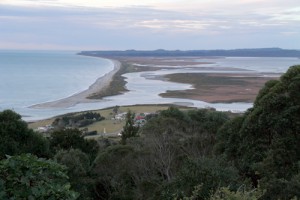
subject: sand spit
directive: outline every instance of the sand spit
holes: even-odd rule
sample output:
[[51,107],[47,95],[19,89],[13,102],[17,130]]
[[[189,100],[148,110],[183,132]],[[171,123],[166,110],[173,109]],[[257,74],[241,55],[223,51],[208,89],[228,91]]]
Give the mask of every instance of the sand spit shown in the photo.
[[83,91],[66,98],[61,99],[56,101],[47,102],[30,106],[29,108],[41,109],[54,108],[66,108],[74,106],[77,104],[84,103],[102,102],[105,100],[97,99],[88,99],[87,97],[93,94],[94,93],[107,89],[107,88],[112,80],[112,79],[116,72],[118,72],[121,66],[120,62],[116,60],[111,60],[114,64],[114,69],[108,73],[101,77],[97,79],[95,83],[94,83],[87,89]]

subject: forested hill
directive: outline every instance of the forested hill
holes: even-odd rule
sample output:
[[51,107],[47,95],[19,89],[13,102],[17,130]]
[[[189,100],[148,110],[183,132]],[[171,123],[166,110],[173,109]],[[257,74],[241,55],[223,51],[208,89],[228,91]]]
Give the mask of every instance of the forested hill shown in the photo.
[[79,55],[98,56],[136,56],[215,56],[238,57],[300,57],[300,50],[290,50],[278,48],[258,48],[256,49],[245,49],[223,50],[189,50],[185,51],[177,50],[165,50],[161,49],[152,51],[126,50],[127,51],[83,51],[79,53]]

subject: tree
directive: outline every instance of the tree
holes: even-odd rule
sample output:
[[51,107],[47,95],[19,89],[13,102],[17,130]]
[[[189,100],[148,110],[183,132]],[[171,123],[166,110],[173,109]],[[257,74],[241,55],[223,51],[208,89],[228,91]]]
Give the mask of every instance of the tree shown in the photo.
[[49,156],[49,144],[47,140],[37,133],[33,132],[33,130],[29,129],[26,122],[22,120],[20,115],[10,110],[5,110],[0,113],[0,159],[5,158],[5,155],[17,155],[23,153],[30,153],[34,154],[38,156],[47,157]]
[[[239,147],[239,143],[242,139],[240,135],[239,136],[239,131],[242,125],[244,120],[244,116],[238,116],[224,124],[218,131],[217,136],[217,142],[215,146],[214,145],[214,149],[217,154],[221,154],[224,153],[229,161],[236,161],[237,157],[239,156],[237,150]],[[235,164],[238,165],[238,163]]]
[[114,115],[118,114],[118,113],[120,106],[116,105],[113,109],[113,113]]
[[126,120],[125,124],[121,133],[121,144],[126,144],[126,140],[131,137],[136,137],[138,133],[139,129],[139,127],[134,125],[134,122],[135,114],[130,111],[128,111],[126,115]]
[[188,153],[196,158],[200,156],[205,156],[212,155],[214,146],[216,142],[216,136],[218,131],[223,124],[227,122],[229,118],[227,114],[223,112],[219,112],[213,109],[199,109],[193,110],[187,112],[190,119],[189,127],[190,131],[194,136],[187,140],[184,147]]
[[92,196],[91,193],[94,183],[93,179],[90,175],[91,167],[91,163],[88,155],[82,152],[81,150],[77,149],[71,149],[67,150],[62,150],[58,151],[56,155],[54,156],[54,160],[58,162],[58,163],[66,166],[68,170],[67,169],[67,173],[70,179],[69,179],[73,189],[81,194],[80,198],[84,198],[87,199]]
[[110,146],[98,154],[98,155],[93,164],[93,169],[92,171],[93,177],[97,177],[95,178],[96,183],[94,189],[95,199],[133,199],[134,189],[134,185],[131,176],[131,170],[133,163],[132,155],[134,150],[131,146],[118,144],[119,145]]
[[90,159],[90,160],[94,160],[98,151],[99,147],[96,140],[88,140],[84,139],[84,137],[81,131],[77,129],[66,129],[64,130],[56,131],[51,134],[50,141],[50,146],[51,148],[54,153],[60,150],[68,150],[72,148],[75,149],[79,149],[83,152],[87,153],[89,155]]
[[[238,179],[238,175],[237,170],[228,163],[219,158],[204,158],[192,159],[186,159],[181,168],[178,172],[176,178],[166,186],[162,192],[162,199],[169,199],[166,197],[174,197],[171,199],[180,199],[186,196],[194,195],[196,197],[190,199],[207,199],[220,187],[231,185],[233,189]],[[193,190],[199,186],[197,193]]]
[[86,154],[81,151],[77,149],[70,149],[68,150],[60,150],[54,157],[55,160],[59,163],[64,165],[68,167],[69,171],[68,172],[70,177],[77,179],[81,177],[82,176],[86,176],[89,171],[90,166],[90,162],[89,158]]
[[[257,200],[261,198],[263,194],[263,192],[259,190],[255,189],[245,189],[244,187],[240,187],[237,191],[231,191],[230,188],[226,187],[220,187],[210,198],[210,200]],[[195,198],[187,198],[183,200],[192,200]],[[197,192],[195,190],[194,196]]]
[[152,135],[152,137],[148,137],[146,142],[149,144],[147,145],[150,150],[151,147],[152,160],[160,176],[168,182],[172,180],[173,176],[173,172],[172,172],[175,166],[175,161],[179,154],[176,144],[173,139],[174,139],[170,133],[164,132],[166,133]]
[[253,186],[257,188],[259,182],[261,187],[266,190],[262,198],[265,199],[289,199],[295,196],[300,197],[297,190],[287,190],[295,176],[299,173],[300,167],[298,163],[300,160],[300,71],[300,65],[290,67],[288,71],[277,80],[267,82],[264,87],[259,93],[254,103],[254,106],[246,112],[243,118],[236,119],[223,127],[219,133],[219,144],[223,143],[223,145],[219,146],[229,159],[233,159],[239,169],[242,176],[251,180]]
[[166,110],[161,111],[160,115],[163,117],[169,118],[173,118],[183,121],[189,121],[189,119],[187,115],[183,112],[181,111],[177,108],[173,106],[170,107]]
[[78,195],[77,193],[71,190],[71,187],[66,174],[66,169],[64,166],[60,165],[53,161],[49,160],[45,160],[29,154],[21,154],[23,155],[9,157],[6,159],[0,161],[0,199],[49,199],[58,200],[62,199],[71,200],[77,199]]

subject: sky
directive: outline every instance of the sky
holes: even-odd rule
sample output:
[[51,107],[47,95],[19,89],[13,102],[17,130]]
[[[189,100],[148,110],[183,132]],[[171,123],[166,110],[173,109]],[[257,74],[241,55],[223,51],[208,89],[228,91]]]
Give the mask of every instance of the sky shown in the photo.
[[288,49],[300,49],[300,0],[294,0],[164,0],[0,0],[0,49],[41,50],[124,50],[128,49],[145,50],[165,49],[174,50],[228,49],[249,48],[263,48],[276,47]]

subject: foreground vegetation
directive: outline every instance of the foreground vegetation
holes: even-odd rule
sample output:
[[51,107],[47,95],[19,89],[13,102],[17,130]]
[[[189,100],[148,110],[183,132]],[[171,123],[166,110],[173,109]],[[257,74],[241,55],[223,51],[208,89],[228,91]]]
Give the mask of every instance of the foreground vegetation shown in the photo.
[[134,114],[129,111],[120,142],[107,139],[91,140],[85,140],[80,131],[76,129],[65,129],[53,132],[48,139],[42,137],[27,127],[26,123],[22,121],[20,115],[8,110],[0,113],[0,198],[7,199],[11,198],[44,199],[200,199],[295,199],[300,197],[300,66],[293,66],[279,80],[269,81],[261,91],[254,102],[254,106],[243,115],[232,118],[225,113],[209,109],[182,110],[172,107],[152,116],[144,126],[139,128],[133,126],[132,121]]

